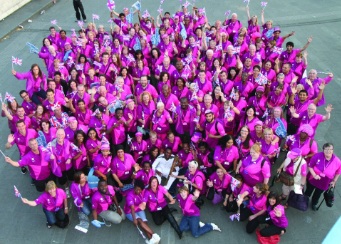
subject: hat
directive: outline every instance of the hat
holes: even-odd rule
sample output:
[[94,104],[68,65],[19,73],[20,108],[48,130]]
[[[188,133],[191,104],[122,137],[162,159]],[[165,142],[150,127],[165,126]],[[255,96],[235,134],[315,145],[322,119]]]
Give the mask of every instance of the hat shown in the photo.
[[257,93],[259,91],[260,92],[264,92],[265,90],[264,86],[258,86],[256,89]]
[[175,14],[174,19],[179,19],[179,17],[180,16],[176,15]]
[[200,139],[202,139],[202,134],[199,132],[195,132],[191,139],[191,141],[195,143],[199,142]]
[[306,133],[310,138],[313,135],[314,131],[311,125],[309,124],[304,124],[300,126],[298,130],[298,133],[302,133],[300,132]]
[[71,44],[69,42],[65,42],[64,46],[69,45]]
[[255,124],[255,128],[257,126],[263,126],[263,122],[259,120],[259,122],[258,120]]
[[144,135],[140,132],[138,132],[136,133],[135,134],[136,137]]
[[213,114],[213,111],[209,109],[208,109],[206,110],[205,111],[205,115],[211,113]]
[[101,142],[101,148],[99,149],[104,150],[110,150],[110,144],[107,138],[103,135]]
[[276,31],[281,32],[280,27],[275,27],[274,30],[274,32],[278,32]]
[[288,152],[287,157],[291,159],[294,159],[300,156],[301,156],[302,151],[300,150],[302,149],[296,148],[292,149],[292,150]]

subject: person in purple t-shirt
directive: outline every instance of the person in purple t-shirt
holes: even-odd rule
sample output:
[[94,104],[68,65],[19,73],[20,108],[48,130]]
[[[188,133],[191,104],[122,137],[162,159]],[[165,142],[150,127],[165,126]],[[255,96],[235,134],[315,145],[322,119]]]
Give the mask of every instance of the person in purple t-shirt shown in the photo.
[[65,192],[61,189],[57,187],[54,181],[49,181],[46,185],[45,192],[38,197],[35,201],[30,201],[26,198],[22,198],[22,202],[30,206],[34,207],[38,205],[42,204],[43,208],[47,221],[47,228],[51,228],[54,224],[61,228],[66,228],[69,223],[67,198]]
[[339,158],[334,154],[334,145],[331,143],[325,143],[323,146],[323,152],[317,153],[312,157],[308,165],[309,172],[306,190],[304,194],[310,197],[312,194],[312,209],[317,212],[317,204],[322,193],[332,187],[335,187],[337,181],[341,173],[341,162]]

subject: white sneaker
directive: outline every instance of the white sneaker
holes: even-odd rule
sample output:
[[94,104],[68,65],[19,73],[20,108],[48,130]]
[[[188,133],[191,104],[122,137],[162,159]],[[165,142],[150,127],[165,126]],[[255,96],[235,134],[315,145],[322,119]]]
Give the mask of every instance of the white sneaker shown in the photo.
[[202,222],[200,220],[199,223],[200,228],[201,228],[206,225]]
[[214,231],[215,230],[221,232],[221,230],[216,224],[212,223],[211,224],[211,225]]
[[158,244],[159,243],[161,239],[159,235],[156,233],[155,232],[152,236],[151,240],[153,240],[155,244]]
[[67,197],[68,198],[72,197],[71,196],[69,189],[69,187],[66,187],[65,190]]

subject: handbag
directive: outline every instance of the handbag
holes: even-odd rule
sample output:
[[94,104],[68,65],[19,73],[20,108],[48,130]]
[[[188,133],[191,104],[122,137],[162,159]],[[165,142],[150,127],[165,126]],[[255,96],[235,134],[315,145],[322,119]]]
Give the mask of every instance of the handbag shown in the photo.
[[94,173],[94,168],[91,168],[89,172],[87,177],[88,183],[88,184],[91,190],[92,189],[97,188],[99,180],[100,179],[96,176],[92,174]]
[[288,202],[287,200],[288,205],[292,207],[302,211],[306,211],[308,209],[309,201],[309,197],[305,195],[299,194],[297,194],[293,191],[291,191],[289,195]]
[[294,178],[297,174],[299,169],[300,169],[301,161],[302,163],[302,159],[301,157],[298,167],[297,166],[296,170],[293,176],[284,171],[281,172],[279,176],[279,180],[284,184],[287,186],[293,186],[294,184]]
[[328,207],[332,207],[334,202],[334,187],[330,187],[327,191],[324,192],[324,198],[326,202],[326,204]]

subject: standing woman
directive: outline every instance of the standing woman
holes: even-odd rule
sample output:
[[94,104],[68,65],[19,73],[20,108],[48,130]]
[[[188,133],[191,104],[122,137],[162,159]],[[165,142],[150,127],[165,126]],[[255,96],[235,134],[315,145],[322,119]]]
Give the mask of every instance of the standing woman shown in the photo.
[[74,182],[71,184],[70,189],[71,194],[73,198],[78,211],[83,212],[86,216],[90,215],[92,209],[91,198],[92,193],[87,181],[87,179],[85,175],[82,171],[77,171],[74,175]]
[[134,189],[128,193],[127,197],[126,198],[126,202],[124,207],[124,211],[126,215],[127,219],[128,219],[132,222],[133,222],[136,227],[140,227],[145,233],[146,234],[149,241],[148,243],[155,243],[155,244],[159,243],[160,239],[161,239],[159,235],[153,232],[153,231],[149,226],[147,223],[147,219],[145,214],[146,202],[147,202],[143,194],[144,185],[142,181],[138,180],[137,179],[134,183]]
[[200,193],[197,189],[193,194],[190,194],[189,190],[185,185],[179,189],[179,193],[177,199],[182,210],[183,214],[180,224],[180,230],[181,232],[190,230],[193,236],[194,237],[198,237],[204,234],[213,230],[221,231],[217,225],[213,223],[209,223],[203,224],[205,223],[200,222],[200,209],[196,206],[195,202],[199,197]]
[[156,132],[158,136],[159,140],[160,139],[164,141],[170,128],[170,124],[174,123],[169,113],[165,108],[165,106],[163,102],[158,102],[157,104],[157,108],[153,113],[151,120],[150,129]]
[[256,111],[254,106],[252,105],[250,105],[245,108],[245,113],[243,117],[240,122],[238,131],[244,126],[248,126],[248,127],[250,130],[251,133],[254,129],[255,125],[259,120],[256,116]]
[[271,162],[271,164],[274,164],[275,162],[276,156],[278,152],[278,142],[275,141],[277,140],[273,140],[274,136],[273,132],[271,128],[265,128],[263,133],[263,137],[260,141],[261,147],[261,154]]
[[308,165],[309,173],[305,195],[310,197],[313,193],[312,202],[312,208],[315,212],[317,209],[317,204],[321,195],[325,191],[330,187],[335,187],[337,181],[341,173],[341,162],[339,158],[334,154],[334,145],[331,143],[325,143],[323,146],[323,152],[316,153],[311,159]]
[[146,199],[148,208],[151,213],[153,220],[156,225],[161,225],[167,219],[171,225],[174,229],[178,235],[181,240],[182,236],[182,232],[179,227],[179,226],[173,216],[165,198],[165,195],[169,200],[169,204],[174,204],[175,200],[168,192],[164,187],[160,185],[156,176],[152,176],[149,180],[149,184],[147,188],[144,193],[144,198]]
[[[51,127],[51,124],[49,120],[45,119],[40,122],[41,131],[43,134],[45,138],[46,142],[47,143],[51,142],[55,137],[56,139],[56,135],[57,129],[55,127]],[[39,133],[41,134],[40,131]],[[38,106],[39,108],[39,105]]]
[[283,184],[282,189],[282,195],[279,197],[281,201],[282,200],[286,199],[290,192],[291,191],[295,191],[295,193],[303,194],[302,190],[303,190],[306,183],[307,169],[307,164],[303,157],[301,155],[301,150],[298,148],[294,148],[294,149],[290,151],[287,155],[287,157],[279,168],[277,169],[277,173],[280,174],[282,170],[288,174],[289,175],[293,177],[294,181],[294,185],[290,186]]
[[72,163],[74,170],[81,171],[86,174],[88,173],[90,166],[90,162],[89,157],[87,154],[87,150],[85,146],[86,144],[86,135],[83,130],[78,130],[75,132],[74,139],[74,145],[77,146],[73,148],[71,153],[72,159]]
[[26,79],[26,90],[34,103],[37,104],[41,104],[39,97],[44,100],[46,97],[47,82],[45,74],[43,74],[40,68],[37,64],[33,64],[31,67],[30,71],[23,73],[16,72],[13,68],[12,73],[17,79],[22,80]]
[[268,184],[269,179],[271,176],[270,165],[268,159],[267,159],[261,155],[261,148],[259,144],[255,144],[251,147],[250,154],[250,155],[240,161],[237,167],[236,171],[237,175],[239,172],[243,177],[246,184],[250,186],[254,186],[258,183]]
[[42,204],[43,210],[45,214],[47,221],[47,228],[51,228],[55,223],[59,228],[64,228],[69,224],[68,211],[67,198],[65,192],[61,189],[57,187],[54,181],[49,181],[46,185],[45,192],[38,197],[35,201],[31,201],[25,198],[22,198],[23,203],[33,207]]
[[38,104],[40,105],[37,105],[36,109],[32,117],[31,118],[31,125],[33,129],[37,130],[41,130],[41,122],[44,120],[48,120],[49,118],[48,112],[47,114],[43,106],[44,105]]

